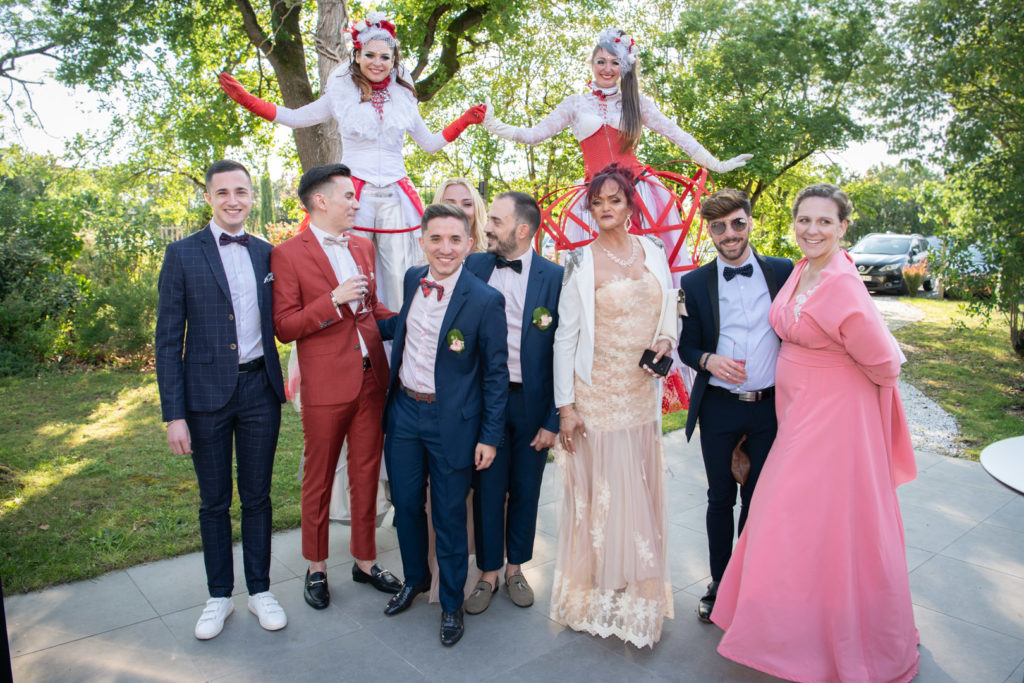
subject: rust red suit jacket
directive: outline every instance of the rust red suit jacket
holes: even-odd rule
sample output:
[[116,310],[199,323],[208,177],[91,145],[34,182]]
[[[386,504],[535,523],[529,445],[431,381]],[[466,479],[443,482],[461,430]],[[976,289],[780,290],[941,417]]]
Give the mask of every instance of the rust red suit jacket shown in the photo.
[[[375,288],[371,285],[366,304],[370,312],[355,314],[347,303],[335,308],[328,294],[339,284],[327,256],[311,230],[304,230],[276,247],[271,253],[270,265],[273,276],[273,318],[276,335],[284,343],[297,340],[302,403],[308,405],[336,405],[356,400],[364,380],[372,375],[382,393],[387,390],[389,367],[376,322],[396,315],[377,300]],[[375,254],[372,242],[358,235],[352,235],[347,245],[356,263],[368,274],[375,271]],[[363,373],[358,331],[365,341],[373,372]]]

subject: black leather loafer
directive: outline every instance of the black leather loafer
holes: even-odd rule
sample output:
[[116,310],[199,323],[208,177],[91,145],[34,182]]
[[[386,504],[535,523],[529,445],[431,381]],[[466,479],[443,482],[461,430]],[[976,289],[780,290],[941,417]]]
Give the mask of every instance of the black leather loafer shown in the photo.
[[386,615],[391,616],[399,613],[409,608],[417,595],[424,592],[428,591],[430,587],[430,576],[422,584],[414,586],[407,583],[389,600],[384,611]]
[[315,609],[324,609],[328,607],[330,602],[330,597],[326,575],[324,572],[317,572],[311,573],[307,568],[304,590],[304,597],[306,602]]
[[711,623],[711,615],[716,600],[719,581],[712,581],[708,586],[708,591],[700,600],[698,604],[698,617],[700,621],[707,623]]
[[352,577],[354,582],[361,583],[367,583],[378,590],[390,594],[394,594],[401,590],[404,584],[395,577],[389,570],[383,569],[374,563],[369,573],[362,571],[357,564],[353,564],[352,571]]
[[464,633],[463,609],[461,608],[455,612],[442,612],[442,617],[440,631],[440,640],[442,645],[451,647],[460,640]]

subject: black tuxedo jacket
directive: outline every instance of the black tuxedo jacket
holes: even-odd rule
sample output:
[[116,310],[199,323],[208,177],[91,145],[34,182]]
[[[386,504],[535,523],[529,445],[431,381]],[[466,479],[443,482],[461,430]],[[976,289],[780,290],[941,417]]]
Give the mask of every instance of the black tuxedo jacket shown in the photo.
[[[718,345],[720,322],[717,266],[717,258],[707,264],[683,276],[679,288],[684,292],[687,316],[682,318],[682,331],[679,347],[679,356],[682,361],[698,372],[692,388],[686,427],[686,434],[688,441],[694,430],[700,410],[700,404],[712,374],[697,367],[700,359],[705,352],[715,353]],[[793,270],[792,262],[784,258],[762,256],[754,251],[756,260],[764,275],[772,301]]]

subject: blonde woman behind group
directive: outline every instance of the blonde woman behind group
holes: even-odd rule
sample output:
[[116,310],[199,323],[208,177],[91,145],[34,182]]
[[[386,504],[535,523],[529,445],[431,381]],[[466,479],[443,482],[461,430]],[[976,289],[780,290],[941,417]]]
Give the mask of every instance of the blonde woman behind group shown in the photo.
[[482,252],[486,250],[487,241],[484,229],[487,219],[487,207],[482,197],[467,179],[459,177],[452,177],[443,181],[439,186],[430,204],[450,203],[457,206],[465,212],[469,220],[473,242],[472,252]]

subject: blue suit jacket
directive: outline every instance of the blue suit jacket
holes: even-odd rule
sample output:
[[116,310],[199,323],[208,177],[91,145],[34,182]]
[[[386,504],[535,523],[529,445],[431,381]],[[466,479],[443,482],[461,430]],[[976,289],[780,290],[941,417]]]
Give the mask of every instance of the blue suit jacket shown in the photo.
[[[700,370],[697,363],[705,352],[715,353],[718,345],[720,322],[717,265],[717,258],[707,264],[684,275],[680,283],[680,289],[684,291],[687,316],[682,318],[682,331],[679,347],[680,359],[698,372],[691,391],[686,428],[687,440],[692,436],[700,410],[700,403],[711,376],[710,372]],[[772,301],[793,270],[793,263],[786,258],[768,257],[753,252],[764,275]]]
[[[535,431],[541,428],[557,433],[559,422],[554,403],[553,384],[553,341],[558,322],[558,306],[563,274],[563,267],[533,253],[524,303],[520,356],[523,389],[526,399],[528,431]],[[486,284],[494,271],[496,256],[489,253],[475,253],[466,258],[465,267]],[[545,308],[552,318],[551,324],[543,330],[533,322],[533,313],[538,308]]]
[[[207,227],[167,246],[159,280],[159,298],[155,339],[156,364],[163,421],[186,418],[186,411],[211,412],[222,408],[234,393],[237,383],[239,362],[234,314],[228,282],[211,229]],[[286,401],[272,320],[272,288],[268,279],[271,244],[252,236],[247,246],[255,274],[265,368],[271,386],[281,402]]]
[[[451,467],[458,469],[473,466],[476,443],[497,446],[503,436],[509,377],[507,367],[507,328],[504,309],[504,297],[463,268],[451,297],[439,334],[434,373],[435,389],[441,422],[440,433],[445,454]],[[389,410],[399,388],[399,371],[404,351],[407,315],[414,297],[421,296],[418,281],[428,273],[427,265],[408,269],[404,282],[404,304],[398,315],[378,322],[382,339],[393,339],[389,386],[383,421],[386,428]],[[460,352],[452,351],[446,338],[451,330],[458,330],[463,335],[464,347]]]

